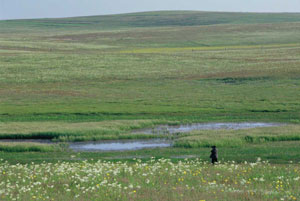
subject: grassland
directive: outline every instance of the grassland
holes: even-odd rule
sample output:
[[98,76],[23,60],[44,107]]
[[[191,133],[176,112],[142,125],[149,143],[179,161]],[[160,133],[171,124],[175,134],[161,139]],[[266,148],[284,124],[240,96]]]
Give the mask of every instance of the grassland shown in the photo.
[[[299,185],[300,165],[300,13],[285,14],[200,12],[194,11],[166,11],[117,15],[70,18],[0,21],[0,141],[0,200],[207,200],[296,200],[300,198]],[[95,140],[158,138],[173,139],[174,147],[116,152],[73,152],[65,142]],[[132,133],[132,130],[164,124],[177,124],[195,122],[282,122],[285,126],[236,130],[211,130],[172,134],[152,134]],[[220,164],[212,167],[209,163],[210,145],[218,145]],[[54,144],[38,143],[41,139],[58,143]]]
[[22,143],[14,142],[0,142],[0,151],[7,152],[46,152],[59,151],[59,147],[56,147],[56,145],[46,144],[36,143],[20,142]]
[[[299,40],[300,18],[298,14],[276,14],[276,16],[264,14],[199,13],[195,12],[172,13],[149,13],[102,17],[8,21],[1,21],[0,44],[1,85],[0,116],[1,121],[95,121],[125,119],[158,119],[211,121],[262,120],[290,122],[299,120]],[[181,18],[184,26],[172,23],[174,16]],[[222,19],[231,18],[227,23],[213,23]],[[116,25],[113,20],[121,19],[124,26]],[[209,25],[197,19],[213,19]],[[152,25],[147,22],[156,23]]]
[[147,162],[143,162],[135,159],[134,163],[120,162],[96,161],[46,163],[26,165],[17,164],[13,166],[6,162],[0,161],[0,178],[2,182],[0,184],[0,194],[1,200],[296,200],[300,197],[299,187],[300,172],[299,165],[295,164],[290,164],[285,166],[277,165],[271,165],[265,162],[258,161],[254,163],[237,164],[233,162],[227,162],[213,167],[209,164],[200,160],[187,160],[178,163],[174,163],[167,159],[152,159]]
[[264,144],[265,142],[288,141],[300,141],[300,129],[299,125],[295,126],[296,125],[288,125],[290,126],[285,126],[266,128],[259,128],[243,130],[220,130],[202,131],[198,131],[192,132],[188,135],[180,138],[175,142],[174,146],[191,148],[192,147],[210,147],[214,145],[221,147],[242,147],[248,144]]
[[[290,125],[279,128],[254,129],[238,131],[205,131],[171,136],[175,141],[176,148],[171,148],[150,152],[146,150],[121,153],[82,153],[82,159],[98,158],[121,159],[139,155],[146,158],[167,156],[176,160],[176,153],[180,155],[205,156],[208,152],[206,147],[216,143],[223,153],[224,159],[240,161],[240,157],[248,158],[251,162],[258,156],[276,163],[283,163],[299,156],[297,149],[299,139],[300,107],[300,14],[215,13],[190,11],[175,12],[153,12],[106,16],[98,16],[74,18],[0,21],[0,139],[49,139],[55,141],[70,141],[149,138],[166,136],[131,134],[131,130],[165,123],[174,124],[197,122],[244,122],[248,121],[283,122]],[[31,160],[42,161],[72,160],[72,152],[53,151],[49,154],[41,152],[33,153],[24,147],[28,153],[16,153],[0,152],[0,157],[13,163],[20,161],[25,163]],[[272,151],[263,149],[267,144]],[[242,156],[235,154],[244,150]],[[292,154],[283,155],[283,150]]]

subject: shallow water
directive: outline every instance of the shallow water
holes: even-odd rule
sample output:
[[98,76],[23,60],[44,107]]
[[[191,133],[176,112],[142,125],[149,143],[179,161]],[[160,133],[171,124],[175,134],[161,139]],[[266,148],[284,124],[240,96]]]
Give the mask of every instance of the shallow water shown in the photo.
[[173,125],[161,125],[154,128],[150,128],[134,130],[133,133],[154,134],[183,133],[192,131],[197,130],[207,130],[228,129],[236,130],[241,129],[245,129],[263,127],[269,127],[280,126],[283,124],[275,123],[265,123],[259,122],[253,123],[248,122],[244,123],[195,123],[191,124]]
[[[168,147],[172,146],[172,141],[163,139],[147,139],[145,140],[115,140],[111,141],[91,142],[79,142],[69,143],[71,149],[75,151],[112,151],[135,150],[149,148]],[[246,122],[248,123],[196,123],[192,124],[172,125],[160,125],[154,128],[148,128],[144,129],[134,130],[133,133],[154,134],[166,134],[181,133],[188,132],[196,130],[205,130],[228,129],[236,130],[239,129],[245,129],[263,127],[268,127],[281,126],[285,124],[273,123],[264,123],[260,122],[252,123]],[[16,140],[12,140],[0,140],[0,142],[31,142],[52,144],[51,140],[33,139],[23,140],[25,139]]]
[[100,142],[86,142],[74,143],[70,143],[70,147],[72,150],[79,151],[114,151],[131,150],[135,150],[147,148],[168,147],[170,147],[172,143],[169,141],[161,139],[153,139],[149,140],[119,140]]

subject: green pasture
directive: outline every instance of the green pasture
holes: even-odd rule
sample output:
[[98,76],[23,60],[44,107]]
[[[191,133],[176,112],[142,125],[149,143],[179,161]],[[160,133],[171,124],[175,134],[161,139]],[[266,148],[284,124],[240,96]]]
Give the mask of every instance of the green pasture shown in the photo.
[[[49,139],[56,142],[121,139],[170,138],[174,140],[174,148],[135,151],[120,153],[84,153],[76,160],[96,158],[123,159],[127,160],[134,156],[148,157],[169,157],[177,161],[176,156],[206,157],[212,144],[219,146],[225,160],[252,161],[258,156],[276,163],[284,163],[299,157],[298,142],[300,138],[299,126],[300,116],[300,14],[229,13],[185,11],[175,12],[167,11],[128,14],[57,19],[16,20],[0,21],[0,139]],[[132,134],[130,130],[164,124],[174,124],[200,122],[279,122],[288,124],[282,127],[227,131],[199,131],[171,136],[157,135]],[[22,143],[10,146],[0,143],[0,158],[14,162],[73,160],[72,156],[77,154],[60,147],[43,147],[47,145],[33,144],[33,149]]]

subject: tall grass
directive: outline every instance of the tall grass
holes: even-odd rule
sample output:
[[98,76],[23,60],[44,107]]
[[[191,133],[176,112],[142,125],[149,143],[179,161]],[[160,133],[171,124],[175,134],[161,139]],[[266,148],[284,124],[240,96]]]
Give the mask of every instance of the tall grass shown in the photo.
[[201,147],[210,147],[214,145],[220,147],[244,147],[248,144],[262,144],[267,142],[288,141],[300,141],[299,125],[289,125],[287,126],[278,127],[270,128],[259,128],[239,130],[235,130],[207,131],[196,131],[186,136],[182,136],[175,140],[174,145],[176,147],[194,148]]
[[174,122],[163,120],[130,120],[122,121],[117,121],[88,122],[19,122],[8,122],[0,124],[0,139],[49,139],[55,141],[82,141],[122,139],[141,139],[166,137],[168,136],[158,135],[159,134],[148,135],[135,133],[131,133],[132,130],[139,129],[146,127],[153,127],[157,124],[162,123],[171,123],[176,124],[179,122],[173,121]]
[[0,160],[0,197],[2,201],[17,200],[63,200],[68,201],[97,200],[116,201],[114,200],[134,201],[143,200],[147,201],[158,200],[170,201],[195,200],[251,201],[262,200],[297,200],[300,195],[300,176],[299,178],[300,169],[299,164],[277,165],[259,161],[252,163],[247,163],[238,164],[234,161],[222,163],[214,166],[199,159],[174,162],[168,159],[152,159],[145,161],[135,159],[132,163],[117,161],[119,162],[103,161],[84,161],[49,163],[44,162],[40,164],[33,163],[27,164],[18,164],[12,165],[6,162]]
[[300,141],[300,137],[299,133],[298,135],[294,134],[296,135],[287,135],[271,136],[247,136],[245,137],[245,141],[251,143],[260,143],[267,142],[284,141]]
[[245,145],[245,141],[241,139],[237,138],[226,139],[222,138],[223,139],[214,139],[208,140],[210,139],[206,139],[200,140],[202,139],[196,140],[182,140],[180,139],[175,141],[174,143],[174,147],[194,148],[203,147],[209,147],[213,146],[222,147],[241,147]]
[[56,145],[45,144],[29,142],[0,142],[0,151],[7,152],[49,152],[58,151],[59,149],[60,148]]
[[164,138],[169,137],[169,136],[157,134],[127,134],[123,134],[112,132],[107,132],[103,133],[99,132],[74,132],[70,133],[58,132],[42,132],[40,133],[18,134],[0,134],[0,139],[8,139],[12,140],[21,139],[39,139],[43,140],[44,139],[48,139],[56,142],[63,141],[63,142],[70,141],[88,141],[107,140],[128,139],[139,139],[160,138]]

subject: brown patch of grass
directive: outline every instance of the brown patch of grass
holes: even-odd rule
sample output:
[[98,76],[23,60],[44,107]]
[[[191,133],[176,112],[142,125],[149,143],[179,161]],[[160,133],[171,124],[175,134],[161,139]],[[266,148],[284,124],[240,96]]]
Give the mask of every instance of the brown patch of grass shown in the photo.
[[253,71],[233,71],[229,72],[223,72],[211,73],[203,74],[193,75],[189,75],[184,77],[185,80],[194,80],[201,79],[218,78],[225,78],[229,77],[236,78],[243,78],[250,77],[252,76],[257,77],[259,73],[262,75],[266,75],[265,74],[261,72]]

